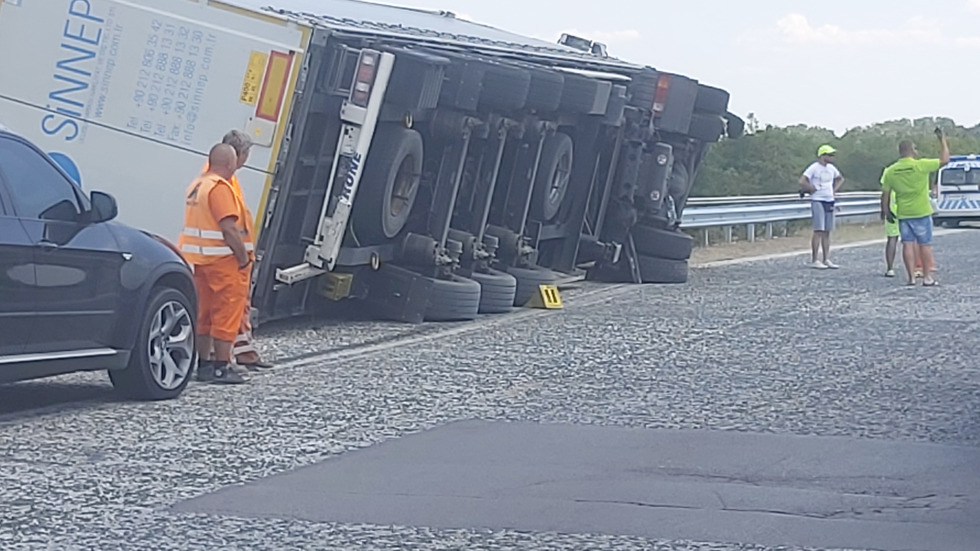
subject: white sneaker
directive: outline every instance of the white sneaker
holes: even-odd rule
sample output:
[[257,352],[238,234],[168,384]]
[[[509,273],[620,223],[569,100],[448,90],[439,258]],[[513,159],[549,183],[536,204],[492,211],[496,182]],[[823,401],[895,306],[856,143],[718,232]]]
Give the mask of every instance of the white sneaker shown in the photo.
[[896,273],[895,273],[894,269],[890,269],[885,272],[885,277],[892,278],[896,277]]
[[818,260],[817,261],[813,261],[810,265],[811,268],[818,269],[827,269],[828,267],[827,265],[822,262]]
[[832,261],[828,260],[823,262],[827,268],[834,269],[839,269],[839,266],[835,264]]

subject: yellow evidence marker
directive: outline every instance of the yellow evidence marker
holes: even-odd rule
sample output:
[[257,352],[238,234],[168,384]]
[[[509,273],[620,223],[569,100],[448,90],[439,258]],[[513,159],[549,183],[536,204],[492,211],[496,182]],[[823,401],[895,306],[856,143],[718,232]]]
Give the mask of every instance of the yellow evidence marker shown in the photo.
[[532,308],[555,309],[563,309],[563,305],[560,293],[557,287],[551,284],[541,284],[536,295],[533,296],[526,306]]

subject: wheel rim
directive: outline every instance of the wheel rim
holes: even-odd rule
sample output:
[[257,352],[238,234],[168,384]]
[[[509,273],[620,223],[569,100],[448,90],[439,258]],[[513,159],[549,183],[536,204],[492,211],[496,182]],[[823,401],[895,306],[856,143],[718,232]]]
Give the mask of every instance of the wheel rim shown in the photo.
[[414,171],[414,157],[410,155],[404,158],[396,174],[395,181],[393,186],[391,199],[389,203],[389,208],[391,216],[398,216],[405,210],[409,208],[417,182],[417,176]]
[[551,185],[549,189],[549,200],[553,204],[561,200],[561,196],[565,188],[570,177],[571,167],[570,156],[567,154],[563,154],[558,163],[552,179]]
[[189,374],[194,354],[193,328],[191,315],[184,306],[175,301],[170,301],[161,306],[154,315],[150,328],[147,345],[148,363],[155,383],[165,390],[173,390],[180,386]]

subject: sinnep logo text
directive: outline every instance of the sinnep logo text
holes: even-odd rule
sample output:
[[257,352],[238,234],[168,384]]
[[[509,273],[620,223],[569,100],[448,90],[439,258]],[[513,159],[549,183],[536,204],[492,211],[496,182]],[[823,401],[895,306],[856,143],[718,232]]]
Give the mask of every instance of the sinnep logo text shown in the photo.
[[89,90],[91,86],[92,72],[102,36],[104,19],[93,14],[90,0],[70,0],[60,46],[58,58],[53,76],[55,87],[48,95],[47,109],[57,112],[44,116],[41,121],[42,131],[48,135],[62,135],[66,141],[75,140],[80,134],[79,122],[70,117],[83,118],[87,101],[91,96]]

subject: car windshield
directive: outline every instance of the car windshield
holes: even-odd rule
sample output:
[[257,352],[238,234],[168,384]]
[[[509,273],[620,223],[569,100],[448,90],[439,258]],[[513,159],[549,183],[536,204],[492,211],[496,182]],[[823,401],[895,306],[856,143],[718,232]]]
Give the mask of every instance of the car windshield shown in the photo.
[[980,170],[972,170],[968,171],[961,169],[947,169],[942,172],[941,185],[976,185],[980,184]]

